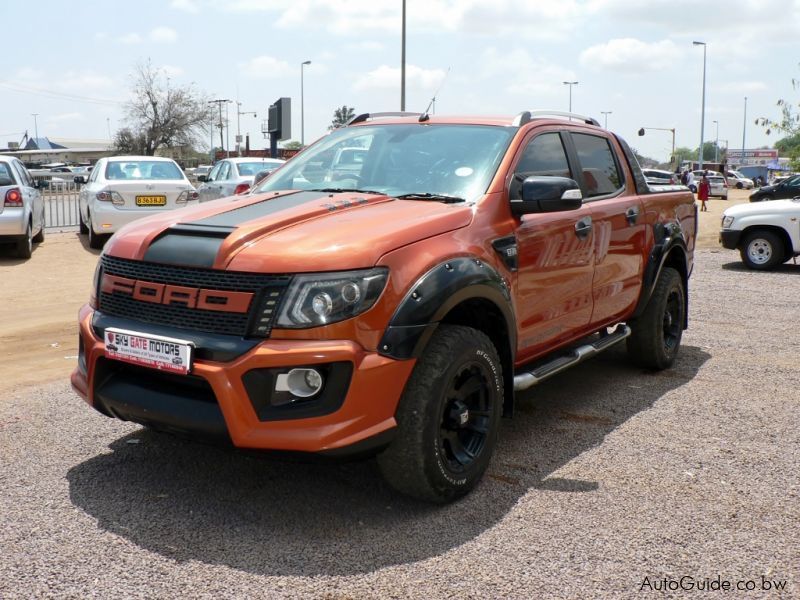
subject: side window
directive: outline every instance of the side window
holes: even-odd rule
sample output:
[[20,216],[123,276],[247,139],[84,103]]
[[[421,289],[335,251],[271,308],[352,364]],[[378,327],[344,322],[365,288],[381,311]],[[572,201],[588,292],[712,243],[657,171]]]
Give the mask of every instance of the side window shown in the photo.
[[213,167],[209,173],[207,180],[210,181],[215,181],[220,180],[218,176],[222,167],[223,163],[219,162]]
[[97,179],[102,168],[102,167],[98,162],[92,170],[88,179],[88,182],[93,182]]
[[14,173],[14,177],[17,181],[19,185],[23,185],[25,186],[30,185],[27,180],[25,176],[25,170],[20,163],[13,159],[11,162],[12,169]]
[[540,134],[529,142],[525,148],[515,169],[509,190],[509,198],[518,200],[521,196],[522,183],[525,178],[532,176],[549,176],[572,177],[569,165],[560,135],[556,132]]
[[612,150],[607,139],[604,137],[588,134],[571,133],[581,166],[583,177],[587,190],[587,198],[613,194],[622,189],[624,180],[620,172]]
[[226,162],[223,162],[219,173],[219,177],[216,179],[223,180],[228,180],[230,177],[230,163]]

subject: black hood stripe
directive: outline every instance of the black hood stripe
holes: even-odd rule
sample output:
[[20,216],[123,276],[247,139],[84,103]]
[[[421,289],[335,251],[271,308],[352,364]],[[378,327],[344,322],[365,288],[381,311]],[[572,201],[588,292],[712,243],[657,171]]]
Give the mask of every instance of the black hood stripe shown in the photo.
[[237,227],[244,223],[270,215],[311,202],[318,202],[330,196],[327,192],[301,191],[274,198],[268,198],[260,202],[237,208],[206,218],[191,222],[190,225],[199,225],[209,227]]

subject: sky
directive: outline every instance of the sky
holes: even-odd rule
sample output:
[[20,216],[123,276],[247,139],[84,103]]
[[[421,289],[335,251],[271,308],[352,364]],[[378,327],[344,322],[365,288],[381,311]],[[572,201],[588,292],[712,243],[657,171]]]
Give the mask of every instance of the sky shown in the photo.
[[[779,137],[754,124],[755,117],[779,118],[778,99],[800,102],[800,89],[794,90],[791,79],[800,79],[800,0],[735,0],[707,3],[685,0],[407,0],[406,59],[406,110],[423,112],[435,96],[435,114],[512,116],[529,109],[569,110],[571,88],[573,112],[594,117],[624,138],[643,155],[666,161],[670,154],[672,133],[653,129],[638,137],[640,127],[676,129],[676,146],[696,147],[700,144],[704,51],[692,41],[706,42],[705,140],[732,148],[751,147],[771,146]],[[292,139],[301,140],[300,108],[301,62],[312,61],[302,69],[305,143],[323,136],[337,106],[348,105],[358,113],[400,110],[401,0],[165,0],[107,1],[1,0],[0,22],[15,24],[14,45],[7,45],[0,83],[0,147],[19,140],[25,131],[53,138],[106,139],[125,124],[125,107],[137,65],[149,60],[177,84],[190,84],[206,96],[234,100],[229,106],[231,146],[236,135],[238,98],[241,114],[241,132],[250,134],[252,148],[266,146],[260,128],[268,107],[280,97],[292,98]]]

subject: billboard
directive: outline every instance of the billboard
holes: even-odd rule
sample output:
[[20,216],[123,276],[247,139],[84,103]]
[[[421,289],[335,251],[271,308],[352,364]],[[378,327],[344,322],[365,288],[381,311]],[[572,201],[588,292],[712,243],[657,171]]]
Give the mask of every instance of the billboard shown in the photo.
[[778,161],[778,150],[774,149],[740,150],[735,150],[729,149],[727,152],[727,160],[729,164],[743,166],[765,166],[774,161]]

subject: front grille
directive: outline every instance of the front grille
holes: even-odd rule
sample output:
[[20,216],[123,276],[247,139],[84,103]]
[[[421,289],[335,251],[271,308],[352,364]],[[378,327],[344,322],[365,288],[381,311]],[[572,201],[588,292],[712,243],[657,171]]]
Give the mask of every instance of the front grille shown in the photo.
[[261,314],[265,298],[276,302],[270,306],[278,306],[292,276],[286,275],[271,275],[235,272],[141,262],[107,256],[102,256],[103,273],[149,282],[225,291],[252,292],[254,296],[248,313],[235,313],[191,308],[179,303],[168,305],[140,301],[122,293],[99,293],[100,308],[105,314],[156,324],[203,332],[241,336],[247,336],[257,330],[249,331],[249,323],[259,320],[258,337],[269,337],[275,310],[270,313],[266,329]]

